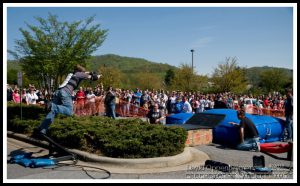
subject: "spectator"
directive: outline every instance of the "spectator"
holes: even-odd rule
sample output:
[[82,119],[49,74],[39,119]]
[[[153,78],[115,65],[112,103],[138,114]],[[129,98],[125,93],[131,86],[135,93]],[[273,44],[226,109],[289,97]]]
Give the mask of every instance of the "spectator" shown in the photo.
[[112,86],[110,86],[107,91],[107,93],[106,93],[104,102],[105,106],[106,116],[108,117],[112,117],[110,118],[116,119],[115,107],[116,105],[116,95],[115,90],[114,92]]
[[143,95],[142,93],[140,101],[141,101],[141,105],[143,108],[145,103],[146,104],[148,105],[149,100],[150,102],[150,97],[147,92],[148,91],[143,91]]
[[22,90],[21,96],[22,102],[23,103],[27,103],[27,92],[25,88]]
[[132,92],[131,94],[130,90],[126,90],[125,97],[124,97],[126,104],[126,109],[125,114],[127,117],[130,113],[130,109],[132,97]]
[[10,85],[8,83],[7,86],[7,101],[12,101],[13,99],[13,91]]
[[[212,102],[207,95],[204,100],[204,110],[208,110],[211,109]],[[213,103],[213,109],[214,107],[214,101]]]
[[19,89],[17,88],[16,88],[13,93],[12,95],[14,103],[20,103],[20,101],[21,97],[19,93]]
[[161,96],[159,104],[159,108],[163,114],[164,115],[167,113],[166,108],[166,102],[164,98],[162,97]]
[[[206,96],[202,95],[199,101],[200,105],[199,108],[201,113],[202,112],[205,110],[205,106],[206,102],[205,97]],[[208,106],[208,105],[207,104],[207,106]]]
[[104,107],[104,95],[105,93],[103,89],[103,85],[102,84],[98,84],[100,85],[97,85],[97,87],[94,93],[96,97],[95,100],[96,108],[96,112],[98,116],[103,115],[104,113],[105,108]]
[[123,89],[121,92],[120,97],[120,109],[121,115],[122,117],[126,116],[126,109],[127,105],[125,95],[126,94],[126,90]]
[[87,106],[89,115],[93,115],[93,117],[96,113],[95,98],[96,98],[95,94],[94,94],[92,89],[91,88],[86,96],[87,100],[87,103],[85,103],[89,106]]
[[282,96],[280,96],[279,99],[278,109],[281,110],[284,108],[284,101]]
[[153,106],[153,109],[150,110],[147,115],[147,121],[151,124],[161,124],[163,119],[165,118],[163,114],[159,108],[158,102],[157,104],[156,102]]
[[187,97],[184,96],[182,101],[183,103],[182,112],[185,113],[192,113],[192,108],[190,103],[188,102]]
[[225,102],[223,100],[221,96],[217,96],[217,100],[215,100],[214,108],[217,109],[222,109],[227,108],[227,106]]
[[177,98],[175,93],[177,92],[173,91],[172,94],[168,99],[167,106],[168,110],[168,114],[175,113],[175,109],[176,99]]
[[84,113],[85,103],[85,97],[86,97],[82,87],[80,87],[76,94],[75,98],[76,102],[76,108],[75,110],[76,114],[81,115],[85,114]]
[[30,93],[27,93],[26,97],[27,105],[32,105],[30,104],[35,105],[37,104],[37,100],[39,99],[36,93],[35,92],[35,88],[32,86],[31,85],[29,92]]
[[232,109],[233,109],[233,99],[231,95],[229,95],[227,99],[227,108]]
[[183,109],[183,102],[182,102],[180,97],[177,97],[175,105],[175,113],[181,113]]
[[195,97],[197,98],[193,99],[192,104],[194,106],[192,106],[194,113],[200,113],[201,112],[200,107],[199,97]]
[[208,99],[210,107],[207,109],[205,110],[214,109],[215,104],[214,99],[213,97],[209,98]]
[[134,100],[133,100],[136,105],[139,106],[140,106],[141,98],[142,94],[139,88],[136,88],[136,90],[133,95]]
[[237,111],[237,116],[240,121],[240,123],[239,124],[234,122],[229,122],[229,124],[232,124],[238,127],[239,128],[240,140],[239,144],[235,147],[239,150],[251,150],[260,151],[260,147],[259,138],[258,132],[254,124],[249,118],[245,117],[245,112],[244,110],[241,110]]
[[263,102],[264,106],[263,104],[264,108],[270,109],[269,98],[267,95]]
[[37,95],[39,99],[38,100],[38,104],[43,105],[44,105],[46,101],[45,90],[44,88],[41,88],[39,92],[38,91]]
[[285,124],[285,129],[287,132],[287,141],[292,141],[293,135],[293,98],[292,89],[286,89],[286,97],[287,97],[284,104],[285,112],[286,121]]

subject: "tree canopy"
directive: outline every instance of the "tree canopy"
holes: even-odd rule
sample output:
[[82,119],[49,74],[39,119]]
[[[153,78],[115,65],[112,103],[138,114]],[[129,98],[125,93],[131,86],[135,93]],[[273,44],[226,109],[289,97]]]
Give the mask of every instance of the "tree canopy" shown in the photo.
[[245,76],[245,70],[242,68],[238,67],[237,62],[237,58],[235,57],[226,57],[225,62],[218,65],[218,68],[215,69],[212,78],[213,83],[217,91],[222,92],[235,92],[239,93],[245,91],[247,83]]
[[63,77],[70,72],[75,64],[81,64],[82,66],[86,66],[86,61],[96,49],[102,45],[107,35],[108,30],[104,30],[100,28],[100,24],[92,24],[95,16],[89,17],[85,20],[76,21],[71,23],[67,22],[60,22],[57,16],[50,13],[47,19],[39,17],[35,17],[39,24],[38,26],[31,25],[27,23],[26,24],[29,29],[19,28],[23,38],[15,42],[16,46],[14,51],[9,50],[8,52],[12,54],[20,62],[22,69],[30,80],[39,80],[41,85],[46,86],[49,90],[50,87],[57,88]]

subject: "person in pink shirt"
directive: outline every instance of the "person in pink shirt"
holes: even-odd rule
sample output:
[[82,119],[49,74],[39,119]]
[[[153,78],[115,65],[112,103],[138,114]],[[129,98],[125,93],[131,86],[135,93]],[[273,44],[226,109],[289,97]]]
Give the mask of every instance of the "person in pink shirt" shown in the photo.
[[13,93],[13,99],[14,103],[20,103],[20,98],[19,89],[15,89]]

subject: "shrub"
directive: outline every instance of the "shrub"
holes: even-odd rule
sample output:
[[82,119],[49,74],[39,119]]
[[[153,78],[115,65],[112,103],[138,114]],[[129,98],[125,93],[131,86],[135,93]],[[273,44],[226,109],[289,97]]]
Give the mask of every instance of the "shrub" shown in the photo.
[[10,123],[8,126],[8,130],[13,131],[19,133],[27,134],[31,134],[34,128],[37,128],[35,127],[39,126],[40,122],[39,120],[22,120],[19,118],[14,118],[16,119],[12,119],[9,123]]
[[[121,158],[147,158],[176,155],[183,152],[187,135],[186,130],[180,127],[169,127],[158,125],[149,124],[139,119],[125,119],[115,120],[105,117],[92,116],[80,117],[75,116],[69,117],[58,115],[55,119],[53,124],[49,127],[48,135],[62,145],[68,148],[74,148],[91,152],[100,152],[105,156]],[[33,131],[33,129],[39,125],[42,119],[34,120],[30,119],[22,120],[18,118],[9,117],[12,118],[8,123],[13,126],[12,129],[17,132],[29,133]]]
[[13,103],[9,103],[7,107],[7,119],[9,120],[14,118],[19,117],[21,116],[21,107],[22,107],[22,119],[39,119],[40,117],[44,117],[46,113],[45,112],[45,108],[41,106],[37,105],[27,105],[23,103],[22,106],[19,104]]
[[38,126],[41,121],[45,116],[45,111],[43,107],[36,105],[30,105],[22,104],[22,120],[20,119],[21,117],[21,109],[20,104],[12,103],[8,103],[7,110],[7,129],[13,131],[23,133],[27,133],[31,131],[34,127]]

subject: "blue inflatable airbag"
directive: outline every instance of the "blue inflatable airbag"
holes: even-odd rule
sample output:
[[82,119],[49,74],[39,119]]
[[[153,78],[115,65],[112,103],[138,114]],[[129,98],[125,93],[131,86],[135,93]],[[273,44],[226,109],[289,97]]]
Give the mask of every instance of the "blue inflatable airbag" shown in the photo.
[[[226,116],[222,122],[217,126],[213,130],[213,142],[219,144],[227,146],[237,146],[239,139],[239,132],[237,128],[227,122],[234,122],[238,123],[241,121],[237,117],[237,111],[230,109],[211,109],[213,110],[208,110],[203,113],[225,114]],[[255,115],[247,114],[246,112],[246,117],[252,120],[256,127],[258,131],[261,143],[268,142],[272,142],[279,141],[284,129],[284,120],[270,116]]]
[[179,114],[174,114],[166,117],[166,124],[183,124],[193,116],[193,113],[177,113]]

